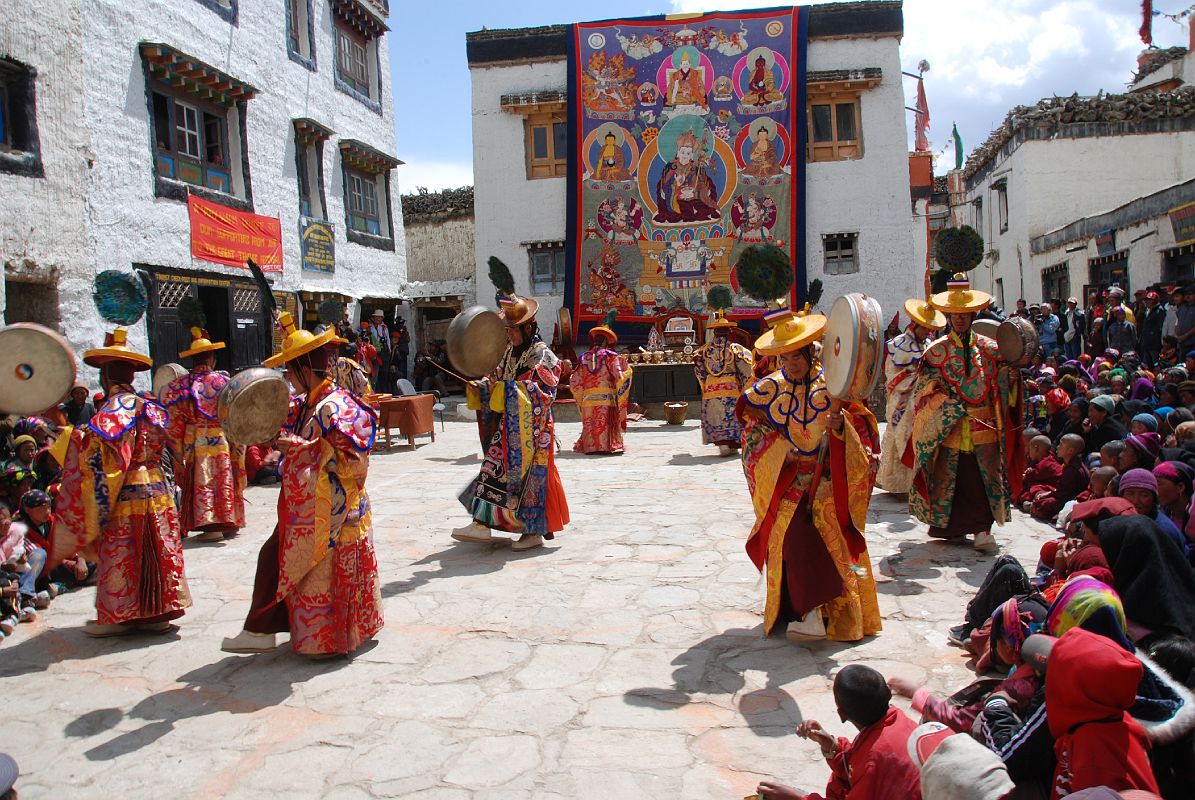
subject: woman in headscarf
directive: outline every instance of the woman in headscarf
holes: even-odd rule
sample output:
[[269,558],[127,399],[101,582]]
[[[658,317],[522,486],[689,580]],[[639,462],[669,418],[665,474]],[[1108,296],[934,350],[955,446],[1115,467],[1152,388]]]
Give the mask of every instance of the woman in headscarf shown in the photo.
[[1070,420],[1069,413],[1070,397],[1066,391],[1061,388],[1055,388],[1045,393],[1045,411],[1047,426],[1045,433],[1056,444],[1061,437],[1064,429]]
[[1155,387],[1153,382],[1146,374],[1142,373],[1132,384],[1130,395],[1131,399],[1148,402],[1152,403],[1155,399]]
[[1066,422],[1056,437],[1051,437],[1056,447],[1063,437],[1068,434],[1084,435],[1083,422],[1088,413],[1088,400],[1083,397],[1076,397],[1066,409]]
[[1181,461],[1165,461],[1155,466],[1153,472],[1158,484],[1158,508],[1175,523],[1181,531],[1185,531],[1190,517],[1190,509],[1193,487],[1195,487],[1195,468]]
[[1110,520],[1100,525],[1098,532],[1101,548],[1109,565],[1129,619],[1140,629],[1134,639],[1177,634],[1195,639],[1195,574],[1182,551],[1146,517],[1132,516]]

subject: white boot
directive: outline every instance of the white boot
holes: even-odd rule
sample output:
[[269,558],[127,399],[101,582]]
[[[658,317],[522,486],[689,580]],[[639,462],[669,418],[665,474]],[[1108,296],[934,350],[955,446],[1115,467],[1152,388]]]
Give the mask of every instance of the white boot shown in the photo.
[[222,542],[225,537],[223,531],[217,530],[203,531],[195,537],[196,541],[208,543]]
[[450,537],[457,541],[476,543],[488,543],[492,541],[493,537],[489,528],[474,520],[468,525],[453,530]]
[[819,608],[809,612],[799,621],[790,622],[787,627],[787,634],[789,638],[800,640],[817,640],[826,638],[826,630]]
[[733,451],[729,446],[724,444],[718,445],[719,451],[719,456],[724,457],[730,455]]
[[134,626],[121,624],[101,624],[96,620],[88,620],[83,629],[85,634],[92,637],[100,638],[132,634],[135,630]]
[[522,534],[518,540],[511,545],[511,549],[515,551],[527,550],[542,546],[544,541],[542,535],[536,534]]
[[975,550],[986,554],[993,553],[998,550],[998,545],[993,535],[989,532],[984,531],[975,535],[973,545]]
[[276,634],[265,634],[254,633],[243,629],[237,636],[223,639],[221,649],[222,651],[234,653],[259,653],[270,652],[276,648]]

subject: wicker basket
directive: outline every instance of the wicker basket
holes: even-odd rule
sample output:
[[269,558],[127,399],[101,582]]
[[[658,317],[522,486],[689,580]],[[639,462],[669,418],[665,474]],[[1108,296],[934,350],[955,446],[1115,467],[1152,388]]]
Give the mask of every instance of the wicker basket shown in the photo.
[[667,424],[672,425],[682,425],[687,417],[688,402],[669,402],[665,404],[665,416]]

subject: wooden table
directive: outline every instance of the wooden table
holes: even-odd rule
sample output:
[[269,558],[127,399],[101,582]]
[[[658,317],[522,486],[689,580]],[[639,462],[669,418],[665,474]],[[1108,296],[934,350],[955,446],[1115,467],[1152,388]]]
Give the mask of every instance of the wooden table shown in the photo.
[[433,408],[436,401],[435,395],[429,393],[409,396],[395,397],[381,401],[379,405],[379,430],[384,435],[387,451],[392,445],[391,430],[398,427],[400,436],[405,436],[412,450],[416,447],[415,436],[430,435],[433,442],[435,441]]

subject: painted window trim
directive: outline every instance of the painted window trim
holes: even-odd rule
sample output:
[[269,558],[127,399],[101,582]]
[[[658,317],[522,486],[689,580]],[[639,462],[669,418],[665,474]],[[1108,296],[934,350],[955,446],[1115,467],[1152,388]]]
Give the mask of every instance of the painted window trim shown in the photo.
[[240,0],[228,0],[228,5],[225,5],[217,0],[196,0],[196,2],[212,11],[234,27],[239,26],[239,4]]
[[310,56],[304,56],[299,52],[291,48],[291,27],[290,0],[283,0],[286,23],[286,45],[289,59],[313,72],[318,72],[318,62],[317,58],[313,0],[306,0],[307,12],[307,37]]
[[374,37],[366,43],[367,58],[372,46],[374,70],[377,76],[378,98],[374,99],[364,94],[341,78],[339,72],[339,56],[338,43],[340,27],[338,20],[333,17],[333,66],[332,73],[335,88],[340,91],[352,97],[380,116],[384,115],[382,104],[382,99],[384,95],[384,75],[382,71],[380,42],[383,36]]
[[[0,173],[33,178],[46,178],[40,145],[37,108],[37,71],[35,67],[13,59],[5,58],[4,62],[21,71],[27,97],[23,121],[27,128],[25,132],[28,140],[28,145],[25,149],[0,148]],[[13,96],[9,91],[9,111],[11,116]],[[6,125],[11,126],[13,117],[6,118]],[[5,81],[11,86],[11,81]]]
[[[384,170],[384,198],[386,213],[388,235],[375,235],[354,230],[349,225],[350,206],[349,199],[349,172],[361,172],[346,166],[342,161],[340,170],[342,179],[342,201],[344,208],[344,224],[347,241],[356,244],[374,249],[393,252],[395,248],[393,211],[391,199],[391,169]],[[379,198],[378,204],[381,209],[382,198]]]

